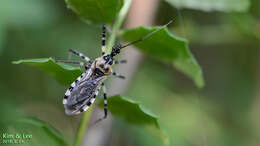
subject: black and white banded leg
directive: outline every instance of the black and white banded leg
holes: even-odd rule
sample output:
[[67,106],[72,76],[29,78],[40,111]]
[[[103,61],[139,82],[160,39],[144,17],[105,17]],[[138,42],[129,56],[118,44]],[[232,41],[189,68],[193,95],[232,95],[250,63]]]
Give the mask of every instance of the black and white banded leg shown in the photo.
[[102,51],[102,55],[104,55],[106,50],[106,28],[107,30],[106,25],[105,23],[102,28],[102,48],[101,46]]
[[112,72],[112,75],[116,77],[121,79],[125,79],[125,76],[115,73],[117,72]]
[[84,54],[77,51],[73,49],[69,49],[69,53],[70,52],[80,57],[86,61],[89,62],[91,61],[90,58],[85,55]]
[[79,66],[86,68],[87,70],[86,65],[84,62],[76,61],[72,61],[70,60],[71,54],[72,53],[77,54],[75,55],[79,56],[89,63],[91,63],[93,62],[89,59],[90,58],[81,53],[75,50],[71,49],[69,49],[68,59],[66,60],[55,60],[54,58],[55,62],[59,62],[68,64],[81,65]]
[[103,93],[104,99],[104,116],[101,118],[95,121],[93,124],[96,124],[101,121],[107,118],[108,110],[107,101],[107,97],[106,88],[103,82],[102,84]]
[[127,60],[115,60],[114,63],[117,64],[122,64],[127,63]]

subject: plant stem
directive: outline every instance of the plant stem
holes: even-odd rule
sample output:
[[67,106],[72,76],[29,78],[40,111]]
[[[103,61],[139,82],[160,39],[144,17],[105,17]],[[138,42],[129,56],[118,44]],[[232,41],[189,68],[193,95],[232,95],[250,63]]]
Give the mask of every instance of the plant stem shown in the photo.
[[[124,4],[118,15],[118,17],[113,26],[112,30],[112,34],[108,42],[108,47],[106,51],[106,53],[107,53],[111,52],[112,48],[115,43],[116,37],[117,32],[119,31],[122,24],[125,18],[131,4],[131,0],[125,0]],[[82,142],[85,132],[87,128],[87,127],[90,117],[93,107],[89,109],[89,111],[83,113],[83,116],[82,116],[76,137],[74,141],[74,145],[72,146],[80,146]]]
[[112,33],[109,39],[107,48],[106,53],[112,52],[111,51],[113,46],[114,46],[116,38],[116,36],[118,32],[119,31],[122,24],[127,14],[131,4],[131,0],[125,0],[124,3],[124,4],[118,15],[117,19],[114,24],[112,29]]
[[81,118],[80,125],[78,129],[78,131],[76,137],[74,141],[74,145],[72,146],[81,146],[82,141],[86,130],[87,128],[88,123],[90,120],[89,121],[93,107],[92,107],[86,112],[84,112]]

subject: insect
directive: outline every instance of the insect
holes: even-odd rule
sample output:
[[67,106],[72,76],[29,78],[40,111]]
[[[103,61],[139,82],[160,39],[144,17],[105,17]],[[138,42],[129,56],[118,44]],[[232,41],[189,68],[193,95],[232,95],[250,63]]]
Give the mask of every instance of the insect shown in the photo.
[[120,53],[121,49],[144,40],[165,27],[173,21],[170,22],[160,27],[154,31],[139,39],[124,45],[119,44],[112,47],[112,51],[109,53],[105,53],[106,49],[106,32],[107,28],[106,25],[103,25],[102,30],[102,45],[101,49],[102,51],[102,55],[96,59],[92,60],[85,55],[73,49],[69,49],[69,53],[70,52],[82,58],[84,62],[68,61],[57,60],[56,62],[60,62],[79,65],[85,69],[81,76],[78,77],[70,86],[66,91],[65,95],[63,99],[63,103],[65,108],[65,113],[68,115],[76,115],[81,113],[87,110],[94,102],[101,88],[103,89],[104,105],[104,116],[96,121],[100,121],[106,118],[108,113],[107,100],[106,88],[103,82],[111,75],[119,78],[124,79],[125,77],[114,72],[113,71],[111,65],[115,64],[127,62],[123,60],[119,61],[114,58],[116,56]]

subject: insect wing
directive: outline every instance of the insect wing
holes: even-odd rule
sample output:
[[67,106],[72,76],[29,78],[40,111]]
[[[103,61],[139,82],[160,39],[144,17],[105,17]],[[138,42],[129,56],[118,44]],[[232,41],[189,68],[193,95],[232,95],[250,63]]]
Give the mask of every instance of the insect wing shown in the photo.
[[[94,101],[97,95],[104,77],[96,77],[93,73],[91,69],[89,69],[89,70],[82,74],[76,81],[72,83],[70,87],[65,94],[65,96],[63,102],[65,109],[66,114],[69,115],[73,115],[78,114],[87,110],[89,107]],[[67,98],[66,96],[67,94]]]

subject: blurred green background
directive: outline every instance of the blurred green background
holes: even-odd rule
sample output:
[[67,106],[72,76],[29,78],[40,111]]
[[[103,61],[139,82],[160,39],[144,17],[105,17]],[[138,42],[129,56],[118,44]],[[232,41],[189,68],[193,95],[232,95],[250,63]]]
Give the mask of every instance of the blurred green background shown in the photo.
[[[248,12],[238,13],[216,12],[208,12],[188,9],[178,10],[161,0],[156,19],[156,24],[165,24],[169,19],[178,14],[175,22],[169,27],[172,32],[189,40],[190,48],[203,70],[206,86],[199,90],[191,80],[177,71],[173,67],[148,56],[142,61],[140,67],[127,91],[126,95],[142,103],[159,116],[162,126],[170,137],[172,145],[183,146],[258,146],[260,142],[260,91],[260,72],[259,67],[260,59],[260,0],[251,0],[251,5]],[[66,87],[59,84],[52,78],[37,69],[22,65],[12,65],[11,61],[27,58],[33,58],[54,57],[58,59],[66,59],[68,48],[75,48],[93,58],[98,56],[100,51],[100,26],[84,24],[77,16],[67,9],[63,0],[1,0],[0,5],[0,55],[1,62],[0,89],[1,93],[0,102],[0,133],[5,132],[10,127],[10,123],[19,117],[28,116],[37,118],[47,122],[60,131],[67,141],[71,144],[77,129],[79,118],[75,118],[66,116],[61,101]],[[114,146],[127,145],[136,145],[140,146],[147,145],[161,145],[160,141],[137,127],[131,127],[117,118],[113,123],[113,128],[108,145]],[[53,145],[50,141],[48,145]]]

